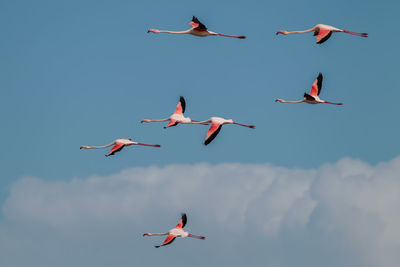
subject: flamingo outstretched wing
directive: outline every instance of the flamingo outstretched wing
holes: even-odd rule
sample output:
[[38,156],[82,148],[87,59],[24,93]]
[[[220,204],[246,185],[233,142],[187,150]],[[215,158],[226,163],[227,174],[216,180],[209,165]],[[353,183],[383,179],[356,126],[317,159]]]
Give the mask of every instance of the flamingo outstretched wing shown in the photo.
[[158,248],[162,246],[168,245],[170,244],[175,240],[176,236],[171,234],[169,235],[168,235],[164,242],[160,245],[154,247]]
[[323,78],[322,72],[321,74],[320,72],[317,78],[312,85],[312,87],[310,91],[309,95],[314,96],[319,96],[320,92],[322,88],[322,84]]
[[189,23],[194,29],[202,31],[200,30],[204,30],[203,31],[207,30],[207,27],[198,20],[197,17],[193,16],[192,21]]
[[177,120],[171,119],[168,124],[168,125],[163,128],[166,128],[178,125],[178,124]]
[[179,101],[176,107],[174,114],[176,114],[183,115],[185,111],[186,103],[184,97],[181,96]]
[[321,44],[329,39],[332,33],[332,31],[328,29],[324,28],[320,28],[317,35],[317,44]]
[[113,155],[117,152],[121,151],[122,149],[125,145],[125,144],[118,142],[111,148],[111,149],[109,153],[106,155],[107,157]]
[[181,219],[178,224],[177,224],[175,228],[180,228],[181,230],[184,226],[185,228],[185,226],[187,222],[187,217],[185,213],[182,213],[181,218]]
[[216,136],[217,136],[220,131],[222,127],[222,124],[217,122],[212,122],[210,129],[208,130],[206,138],[204,144],[207,145],[213,140],[214,140]]

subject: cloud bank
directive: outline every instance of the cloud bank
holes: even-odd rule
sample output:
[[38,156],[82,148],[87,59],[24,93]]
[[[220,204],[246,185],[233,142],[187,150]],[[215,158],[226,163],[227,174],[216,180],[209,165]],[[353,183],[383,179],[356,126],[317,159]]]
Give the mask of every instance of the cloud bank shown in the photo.
[[[84,179],[75,178],[68,181],[48,181],[32,177],[21,178],[11,188],[9,196],[2,205],[2,215],[0,221],[0,266],[152,266],[156,265],[171,266],[373,266],[398,267],[400,263],[400,157],[390,161],[373,166],[357,160],[345,158],[334,164],[326,164],[317,169],[289,169],[266,164],[219,164],[171,165],[163,167],[131,168],[109,176],[94,176]],[[163,241],[159,238],[143,238],[141,234],[148,231],[159,232],[168,230],[177,224],[179,214],[184,211],[188,214],[187,231],[207,236],[206,241],[179,239],[171,246],[155,250],[152,246]]]

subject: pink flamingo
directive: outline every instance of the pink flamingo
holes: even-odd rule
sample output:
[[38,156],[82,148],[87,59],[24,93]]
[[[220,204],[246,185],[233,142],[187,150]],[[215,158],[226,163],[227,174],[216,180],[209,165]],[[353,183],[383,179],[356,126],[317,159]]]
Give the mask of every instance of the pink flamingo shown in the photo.
[[160,245],[154,246],[157,248],[167,245],[171,244],[175,239],[177,237],[183,237],[181,238],[190,237],[204,240],[205,238],[204,236],[200,236],[194,235],[188,232],[186,232],[182,229],[185,227],[187,221],[187,217],[185,213],[182,213],[181,218],[181,219],[177,225],[172,229],[165,233],[144,233],[143,236],[162,236],[167,235],[167,237],[164,242]]
[[310,29],[302,31],[294,31],[290,32],[286,31],[279,31],[275,34],[282,34],[286,35],[296,33],[303,33],[314,32],[314,36],[317,36],[317,41],[315,43],[320,44],[328,40],[333,32],[341,32],[350,34],[362,37],[368,37],[368,33],[361,33],[353,32],[346,30],[339,29],[332,26],[321,24],[317,24],[317,25]]
[[134,145],[148,146],[155,147],[160,147],[160,145],[153,145],[134,142],[130,139],[118,139],[116,140],[110,144],[103,146],[81,146],[80,149],[95,149],[104,148],[108,147],[113,146],[110,151],[107,155],[104,155],[107,157],[113,155],[114,155],[114,153],[121,151],[124,147]]
[[208,131],[205,140],[204,145],[208,145],[217,136],[221,129],[224,124],[234,124],[250,128],[255,128],[255,126],[253,125],[246,125],[235,122],[231,119],[226,119],[219,117],[212,117],[209,119],[204,121],[196,122],[191,122],[194,124],[207,124],[211,123],[211,126]]
[[279,98],[275,100],[276,102],[287,103],[298,103],[305,102],[309,104],[317,104],[322,103],[338,105],[342,105],[342,103],[334,103],[326,101],[320,99],[319,96],[322,86],[323,76],[320,72],[317,78],[312,85],[312,87],[309,94],[305,93],[304,94],[304,99],[296,101],[287,101],[280,99]]
[[235,36],[227,35],[219,33],[216,33],[208,30],[205,25],[200,22],[194,15],[192,19],[192,21],[188,24],[192,26],[192,28],[184,31],[168,31],[153,29],[148,30],[148,33],[152,32],[153,33],[160,33],[181,34],[190,34],[196,36],[202,37],[213,36],[220,36],[236,38],[240,39],[244,39],[247,37],[245,36]]
[[158,122],[169,121],[168,125],[163,128],[166,128],[178,125],[179,123],[186,124],[191,123],[197,121],[192,120],[188,117],[184,117],[184,115],[186,104],[185,99],[181,96],[174,113],[169,117],[164,119],[159,120],[155,120],[143,119],[140,123],[147,122],[145,123],[154,122]]

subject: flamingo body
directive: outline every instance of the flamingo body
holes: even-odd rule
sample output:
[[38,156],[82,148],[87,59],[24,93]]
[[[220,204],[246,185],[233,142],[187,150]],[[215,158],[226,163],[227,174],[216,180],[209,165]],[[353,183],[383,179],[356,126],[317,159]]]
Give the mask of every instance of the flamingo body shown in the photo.
[[244,39],[247,37],[243,36],[235,36],[218,33],[213,32],[208,30],[206,26],[197,19],[197,17],[193,16],[192,21],[188,24],[192,26],[192,28],[185,31],[168,31],[153,29],[148,30],[148,33],[152,32],[153,33],[160,33],[181,34],[188,34],[193,35],[198,37],[217,36],[231,37],[232,38]]
[[175,239],[177,237],[183,237],[181,238],[190,237],[204,240],[206,238],[203,236],[197,236],[183,230],[185,226],[187,221],[187,217],[185,213],[182,213],[181,218],[181,219],[176,226],[167,232],[165,233],[144,233],[143,236],[160,236],[167,235],[167,237],[161,245],[154,246],[157,248],[167,245],[171,244]]

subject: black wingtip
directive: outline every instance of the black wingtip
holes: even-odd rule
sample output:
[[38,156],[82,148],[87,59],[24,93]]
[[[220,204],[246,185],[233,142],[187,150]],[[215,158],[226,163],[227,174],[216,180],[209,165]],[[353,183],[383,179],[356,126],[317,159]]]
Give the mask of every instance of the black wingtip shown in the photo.
[[155,248],[159,248],[161,246],[154,246]]

